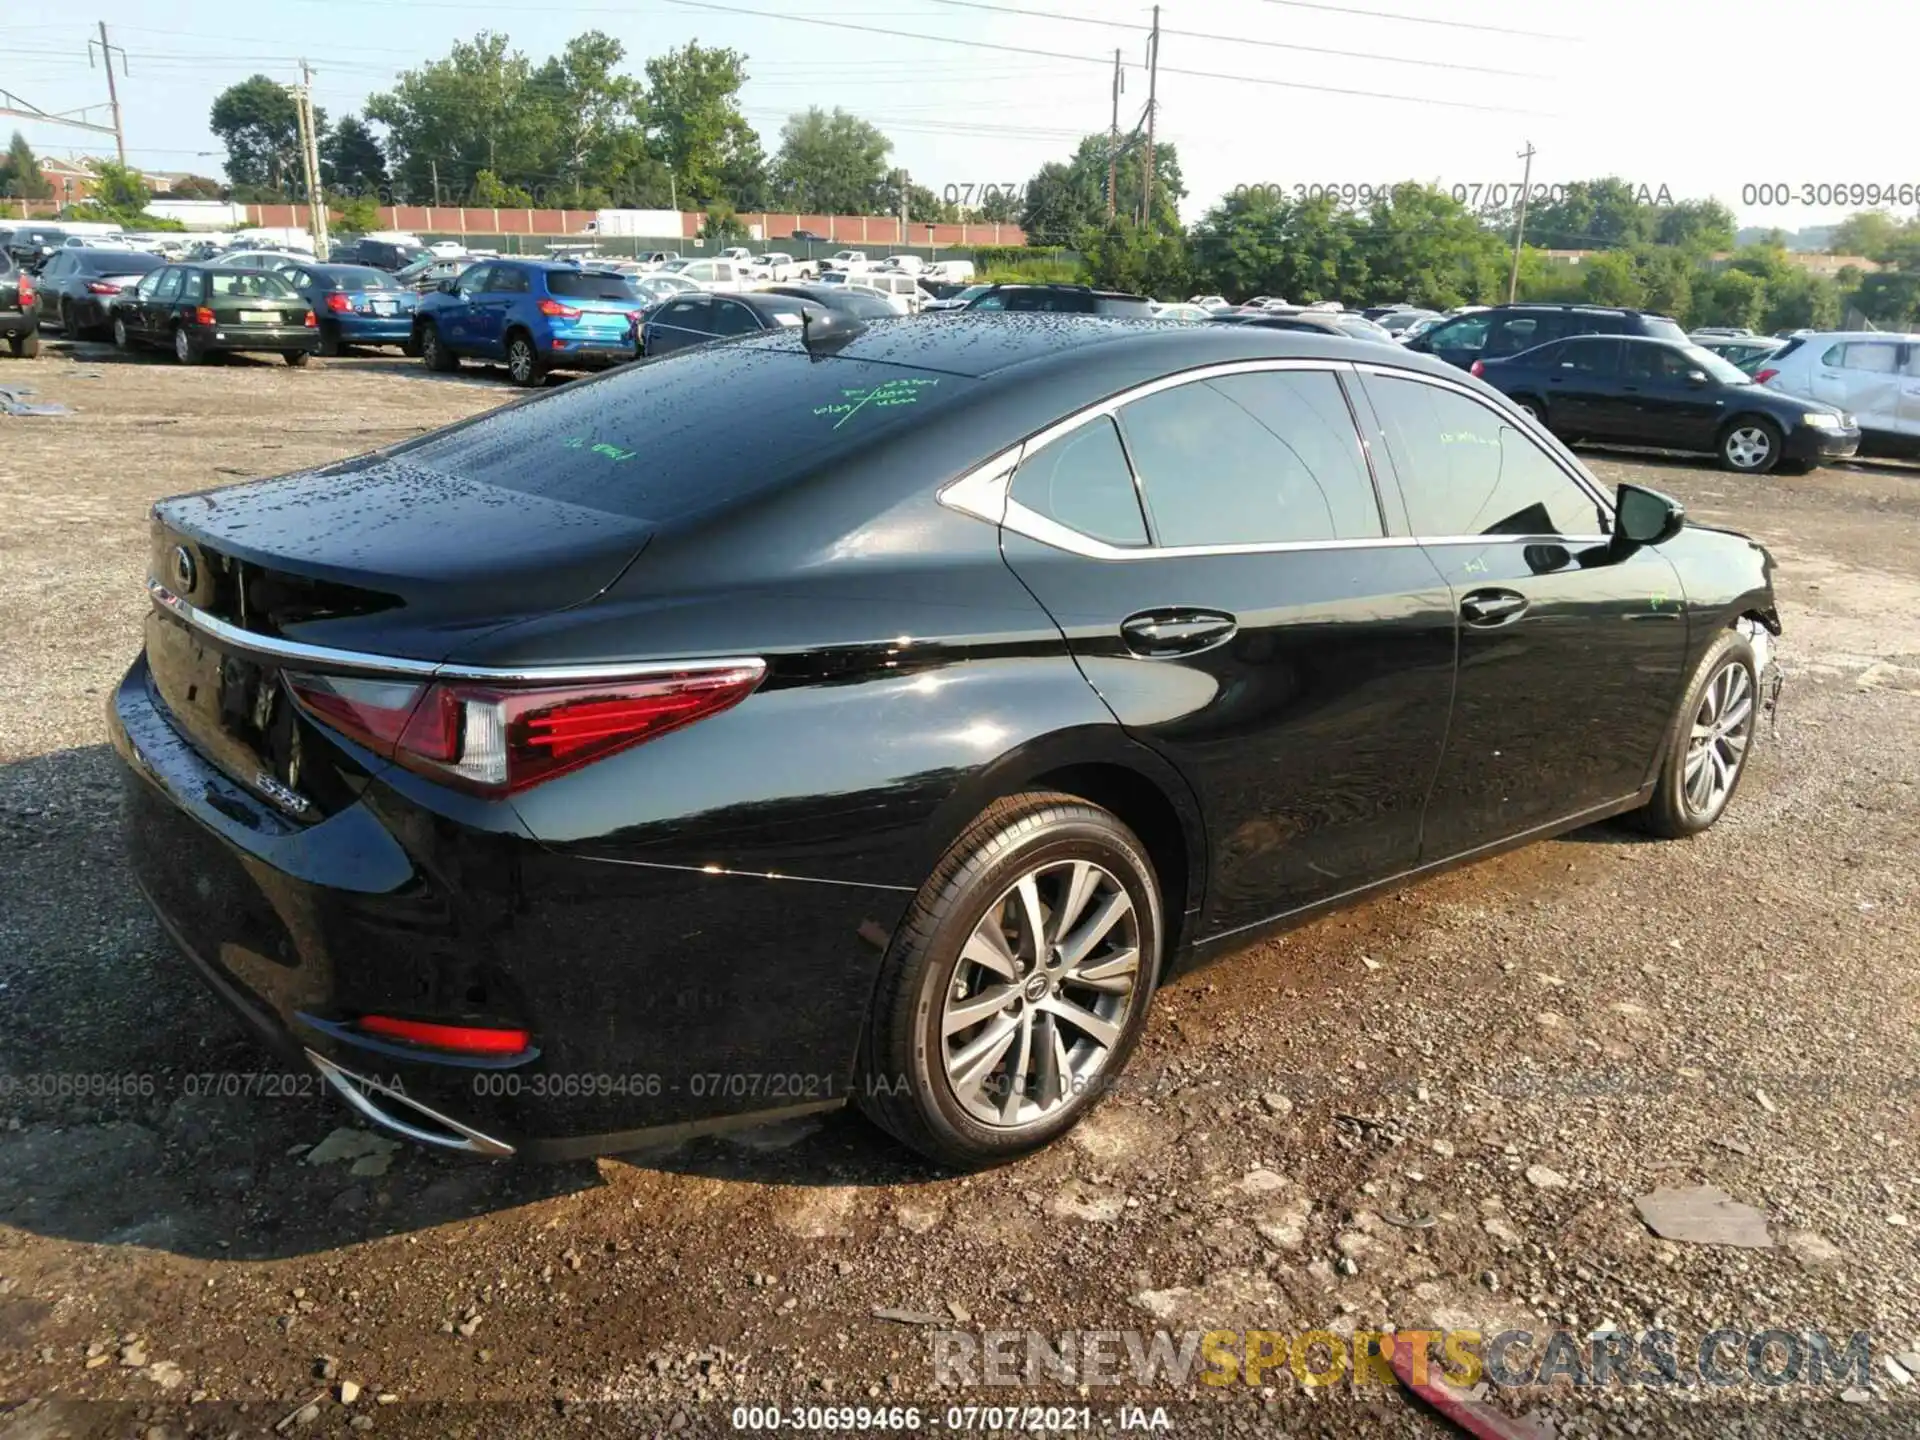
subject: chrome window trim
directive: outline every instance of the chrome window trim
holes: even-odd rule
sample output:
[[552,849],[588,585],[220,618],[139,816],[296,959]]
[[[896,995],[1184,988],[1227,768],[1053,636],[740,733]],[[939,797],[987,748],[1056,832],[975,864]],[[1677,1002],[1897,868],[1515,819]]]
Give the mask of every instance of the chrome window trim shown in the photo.
[[[1607,535],[1577,536],[1556,535],[1392,536],[1189,546],[1119,546],[1085,535],[1014,501],[1010,494],[1012,479],[1027,455],[1101,417],[1113,418],[1123,405],[1170,388],[1224,376],[1269,371],[1319,370],[1340,377],[1357,373],[1421,380],[1472,399],[1504,422],[1510,421],[1471,389],[1445,377],[1397,367],[1322,358],[1291,357],[1254,359],[1213,364],[1154,379],[1095,403],[1039,431],[942,487],[936,497],[942,505],[1062,551],[1099,561],[1129,561],[1309,551],[1509,544],[1559,544],[1570,548],[1610,543]],[[1370,438],[1348,395],[1347,403],[1379,503],[1383,503]],[[1610,516],[1611,508],[1584,477],[1568,470],[1561,458],[1543,446],[1543,452]]]
[[347,650],[261,635],[208,615],[151,578],[147,586],[154,605],[197,630],[237,650],[306,667],[425,679],[464,680],[498,683],[580,683],[748,668],[765,675],[766,661],[758,657],[699,658],[682,661],[512,667],[471,666]]

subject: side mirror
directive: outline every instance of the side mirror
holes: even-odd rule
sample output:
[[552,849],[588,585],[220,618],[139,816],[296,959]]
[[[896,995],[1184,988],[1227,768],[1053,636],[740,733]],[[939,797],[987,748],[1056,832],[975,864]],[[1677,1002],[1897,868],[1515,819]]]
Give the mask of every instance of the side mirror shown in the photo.
[[439,281],[436,288],[442,293],[453,294],[458,294],[459,284],[457,277],[448,277]]
[[1710,379],[1704,371],[1697,369],[1687,371],[1686,378],[1688,383],[1693,386],[1705,386]]
[[1685,522],[1685,509],[1679,502],[1657,491],[1622,482],[1617,488],[1613,534],[1614,546],[1626,548],[1659,545],[1671,539],[1681,531]]

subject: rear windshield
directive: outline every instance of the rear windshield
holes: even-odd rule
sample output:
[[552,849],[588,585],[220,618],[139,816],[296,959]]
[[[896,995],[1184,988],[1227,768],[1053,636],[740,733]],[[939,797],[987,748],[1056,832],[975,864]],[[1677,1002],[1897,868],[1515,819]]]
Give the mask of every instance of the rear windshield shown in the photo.
[[844,291],[836,293],[821,302],[859,319],[872,319],[891,318],[897,313],[886,300],[875,294],[861,294],[855,287],[847,287]]
[[634,301],[640,298],[626,277],[614,273],[553,271],[548,274],[548,288],[553,295],[571,298]]
[[396,290],[401,288],[392,275],[378,269],[357,266],[335,268],[323,273],[321,277],[328,288],[333,290],[356,291]]
[[144,274],[166,263],[160,257],[140,251],[90,251],[80,254],[82,272],[89,274]]
[[213,295],[244,298],[294,299],[296,294],[289,284],[275,272],[260,271],[256,272],[209,272]]
[[1684,343],[1689,343],[1688,337],[1682,328],[1672,320],[1656,317],[1644,317],[1645,334],[1653,338]]
[[790,341],[750,340],[730,345],[698,348],[624,368],[603,379],[571,385],[531,403],[511,406],[402,450],[405,462],[521,493],[656,522],[721,508],[761,490],[779,487],[828,468],[880,436],[922,423],[930,412],[955,402],[973,381],[960,376],[864,360],[811,357]]
[[1142,299],[1102,298],[1096,300],[1096,312],[1106,316],[1137,317],[1151,317],[1153,313],[1150,300]]

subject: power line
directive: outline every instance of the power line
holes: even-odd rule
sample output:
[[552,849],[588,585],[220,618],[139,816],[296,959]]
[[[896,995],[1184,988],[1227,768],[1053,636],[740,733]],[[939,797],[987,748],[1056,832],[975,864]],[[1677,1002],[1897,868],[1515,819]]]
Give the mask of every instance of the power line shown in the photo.
[[1536,39],[1565,42],[1574,37],[1423,16],[1369,10],[1308,0],[1264,0],[1264,3],[1357,17],[1391,20],[1399,22]]
[[[1503,69],[1460,63],[1395,56],[1261,39],[1161,27],[1161,35],[1293,51],[1373,62],[1470,72],[1508,78],[1539,79],[1543,77]],[[1098,26],[1146,33],[1151,27],[1144,24],[989,3],[984,0],[930,0],[934,3],[969,9]]]

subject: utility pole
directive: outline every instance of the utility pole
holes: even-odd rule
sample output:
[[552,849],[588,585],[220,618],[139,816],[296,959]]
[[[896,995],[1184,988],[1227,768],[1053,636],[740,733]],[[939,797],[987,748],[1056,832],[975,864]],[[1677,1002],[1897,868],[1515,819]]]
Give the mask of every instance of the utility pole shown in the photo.
[[1112,116],[1110,124],[1109,159],[1107,182],[1107,217],[1110,223],[1115,218],[1117,198],[1117,174],[1119,101],[1123,88],[1123,75],[1120,49],[1116,48],[1114,55],[1114,72],[1112,84]]
[[1141,220],[1143,227],[1151,225],[1155,170],[1154,146],[1157,85],[1157,66],[1160,35],[1160,7],[1156,4],[1153,8],[1152,28],[1149,43],[1149,96],[1147,106],[1147,127],[1145,153],[1145,175],[1143,189],[1143,208]]
[[909,215],[910,183],[909,172],[903,167],[899,172],[899,184],[900,244],[910,245]]
[[287,87],[295,99],[297,128],[309,202],[311,234],[314,241],[316,258],[324,263],[328,258],[327,211],[319,180],[319,163],[311,99],[311,68],[302,60],[302,83]]
[[[123,48],[110,45],[105,21],[100,21],[98,42],[106,75],[118,161],[123,167],[126,163],[126,155],[121,111],[113,71],[113,55],[118,50],[123,74],[128,72],[126,54]],[[88,46],[90,66],[92,62],[94,41],[89,40]]]
[[1524,233],[1530,177],[1531,161],[1537,153],[1530,140],[1523,152],[1517,152],[1517,158],[1523,158],[1525,165],[1522,191],[1518,211],[1510,276],[1508,304],[1513,303],[1517,292],[1517,278]]

